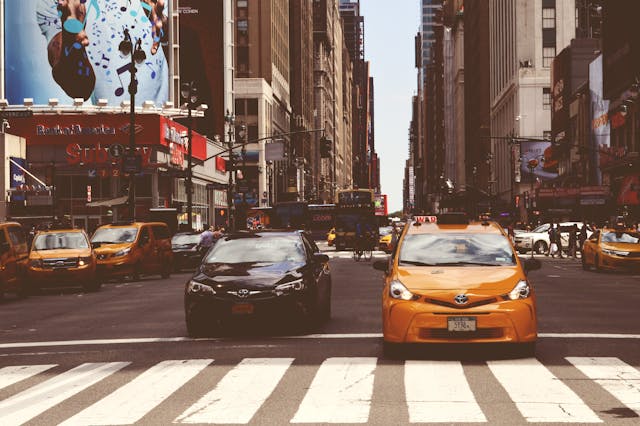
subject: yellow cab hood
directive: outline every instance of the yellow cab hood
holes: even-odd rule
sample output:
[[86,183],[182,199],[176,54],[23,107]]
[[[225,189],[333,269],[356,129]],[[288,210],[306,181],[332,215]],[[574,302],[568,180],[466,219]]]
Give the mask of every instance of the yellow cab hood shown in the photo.
[[50,259],[59,258],[82,257],[87,257],[91,256],[91,251],[90,247],[85,249],[64,249],[42,250],[32,250],[30,254],[30,259]]
[[507,293],[513,289],[519,279],[525,279],[524,274],[515,266],[449,266],[441,267],[407,266],[399,267],[397,277],[408,290],[419,293],[423,291],[459,291],[463,290],[480,292],[501,293]]
[[93,250],[98,254],[112,254],[121,250],[124,249],[131,247],[134,243],[120,243],[116,244],[103,244]]

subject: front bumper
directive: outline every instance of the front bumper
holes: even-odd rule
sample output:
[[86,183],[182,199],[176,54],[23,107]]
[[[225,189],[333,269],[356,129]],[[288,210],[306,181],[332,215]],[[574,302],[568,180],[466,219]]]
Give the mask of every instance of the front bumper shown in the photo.
[[[533,342],[537,339],[537,321],[534,301],[530,298],[521,300],[508,301],[498,300],[491,304],[469,309],[453,309],[428,303],[422,299],[415,301],[405,301],[387,300],[383,309],[383,334],[385,342],[402,343],[467,343],[480,342],[487,343],[510,342],[516,343]],[[474,317],[476,321],[476,331],[448,331],[448,317]]]
[[57,285],[74,285],[81,286],[96,279],[96,269],[94,265],[87,265],[73,268],[41,268],[29,267],[27,274],[29,281],[40,287],[45,287]]
[[115,277],[129,275],[133,273],[135,264],[133,260],[127,256],[124,256],[120,258],[110,258],[102,261],[98,260],[96,271],[102,277]]

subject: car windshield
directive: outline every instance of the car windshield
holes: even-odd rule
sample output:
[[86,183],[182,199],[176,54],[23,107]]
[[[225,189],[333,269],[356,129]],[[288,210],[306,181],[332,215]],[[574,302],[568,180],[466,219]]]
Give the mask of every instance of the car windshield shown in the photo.
[[244,238],[230,238],[226,237],[221,239],[208,254],[204,263],[267,263],[290,262],[303,262],[305,259],[305,253],[302,241],[299,236],[255,236]]
[[108,244],[129,243],[134,242],[138,232],[138,228],[132,227],[130,228],[101,228],[97,229],[91,239],[92,243],[104,243]]
[[620,233],[612,232],[607,232],[602,235],[602,242],[615,243],[623,243],[638,244],[640,240],[640,233],[627,231],[628,232],[618,232]]
[[532,232],[535,233],[539,233],[548,232],[550,225],[548,224],[542,224],[534,229]]
[[177,246],[185,245],[198,244],[200,240],[200,234],[176,234],[172,239],[172,245]]
[[391,227],[380,227],[379,230],[379,235],[382,236],[391,234],[393,228]]
[[406,235],[402,243],[399,260],[399,264],[433,266],[460,265],[483,265],[498,266],[515,264],[515,256],[508,240],[503,235],[495,234],[475,234],[453,233],[444,233],[442,234],[420,234]]
[[33,245],[34,250],[38,251],[60,249],[85,249],[89,247],[86,237],[80,232],[62,232],[58,233],[53,233],[41,234],[36,236]]

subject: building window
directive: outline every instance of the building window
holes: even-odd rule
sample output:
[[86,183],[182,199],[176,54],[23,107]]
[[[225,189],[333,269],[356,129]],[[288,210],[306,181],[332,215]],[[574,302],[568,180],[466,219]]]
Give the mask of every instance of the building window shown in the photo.
[[238,0],[237,2],[237,6],[240,8],[246,8],[248,4],[248,1],[246,0]]
[[547,29],[554,28],[556,27],[555,19],[556,21],[556,12],[555,8],[543,8],[542,13],[542,21],[543,29]]
[[552,62],[556,55],[556,51],[555,47],[544,47],[543,50],[543,67],[548,68],[550,67]]
[[242,33],[242,32],[246,32],[248,29],[248,21],[245,19],[241,19],[243,20],[238,20],[237,24],[238,28],[238,31]]
[[546,110],[550,110],[551,108],[551,93],[550,88],[543,88],[543,109]]

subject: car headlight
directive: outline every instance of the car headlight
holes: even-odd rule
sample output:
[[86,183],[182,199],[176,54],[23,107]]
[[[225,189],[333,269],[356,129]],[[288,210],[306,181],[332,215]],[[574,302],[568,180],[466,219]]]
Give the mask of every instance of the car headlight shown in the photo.
[[42,259],[31,259],[29,262],[29,267],[37,268],[41,268],[43,264]]
[[123,249],[116,252],[113,256],[114,257],[119,257],[127,255],[131,250],[131,248],[129,247],[124,249]]
[[531,289],[527,281],[521,279],[512,290],[511,292],[507,294],[505,298],[512,300],[525,299],[529,297],[531,292]]
[[298,280],[292,281],[278,285],[274,288],[273,292],[278,296],[304,290],[306,286],[302,278]]
[[400,281],[395,280],[390,283],[389,291],[389,295],[391,298],[408,301],[417,299],[420,296],[415,295],[408,290]]
[[202,294],[215,295],[216,293],[214,289],[210,286],[193,280],[189,280],[187,287],[187,292],[195,294]]
[[628,251],[613,250],[609,249],[604,249],[603,247],[602,252],[605,254],[609,255],[624,256],[628,256],[630,252]]
[[92,261],[92,257],[90,256],[86,257],[79,257],[78,260],[78,266],[82,266],[89,265]]

